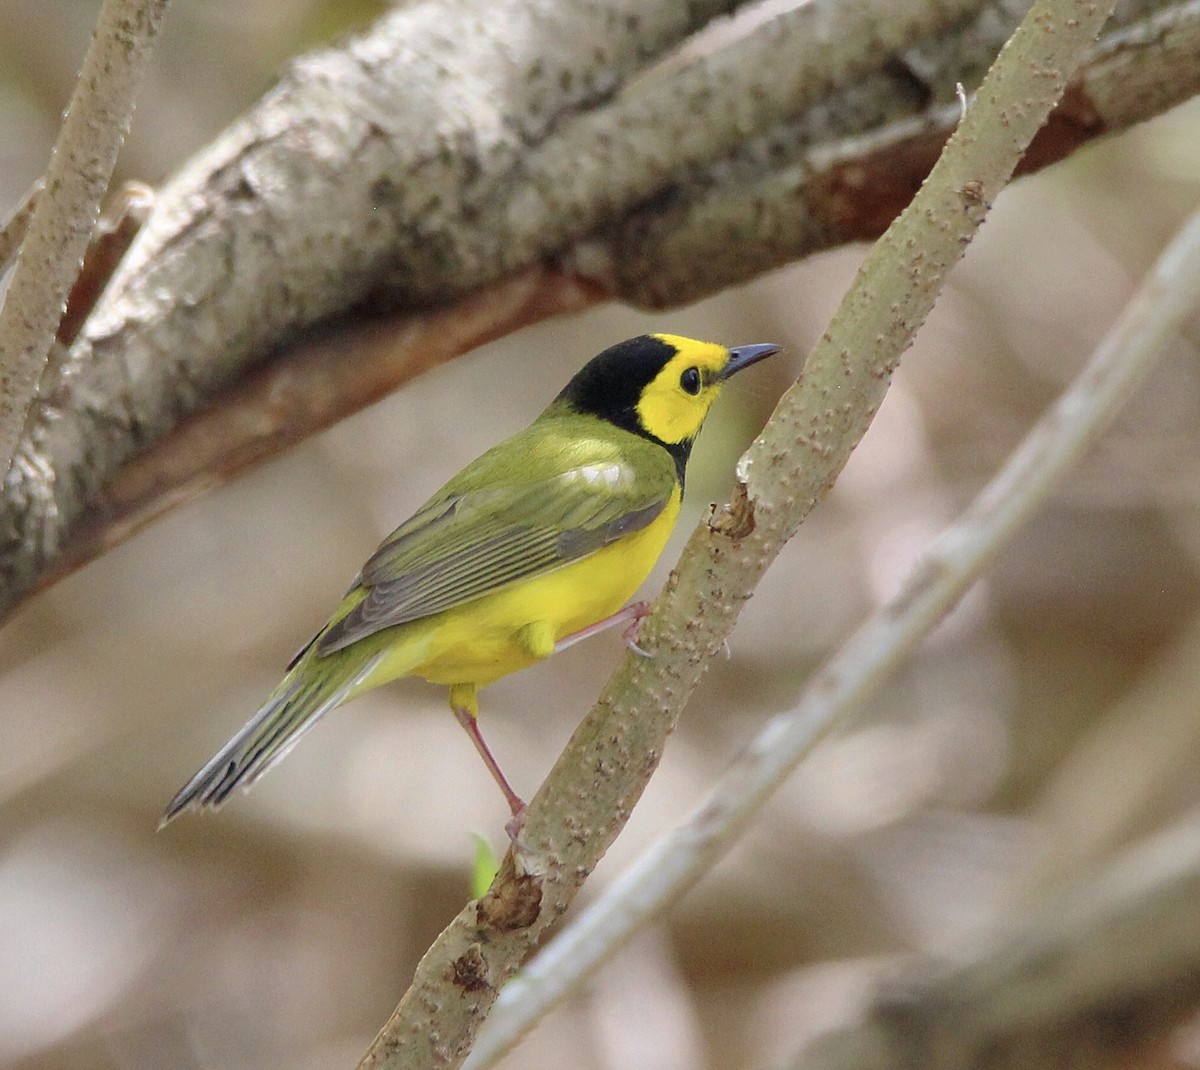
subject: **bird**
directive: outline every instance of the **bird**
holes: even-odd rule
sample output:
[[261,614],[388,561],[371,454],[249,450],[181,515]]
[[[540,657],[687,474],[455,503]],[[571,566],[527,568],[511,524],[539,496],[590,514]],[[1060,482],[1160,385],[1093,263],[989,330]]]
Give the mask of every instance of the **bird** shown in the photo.
[[412,675],[449,688],[449,702],[504,796],[512,815],[506,826],[515,843],[526,805],[509,784],[478,729],[478,689],[601,631],[621,625],[633,650],[646,602],[627,603],[657,562],[679,515],[689,454],[711,406],[731,376],[781,349],[776,344],[723,345],[662,333],[639,336],[611,346],[589,360],[534,422],[470,462],[378,546],[326,623],[292,659],[282,680],[250,720],[181,788],[165,809],[160,828],[185,811],[215,808],[269,770],[330,710],[377,686]]

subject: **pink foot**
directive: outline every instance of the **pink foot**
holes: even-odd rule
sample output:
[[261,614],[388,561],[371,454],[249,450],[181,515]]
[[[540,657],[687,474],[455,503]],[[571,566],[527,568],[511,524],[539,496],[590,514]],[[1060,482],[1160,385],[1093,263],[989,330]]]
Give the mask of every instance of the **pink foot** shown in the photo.
[[650,658],[654,656],[638,645],[638,640],[644,620],[649,615],[650,609],[649,604],[643,601],[639,601],[626,608],[632,612],[632,620],[622,633],[623,638],[628,648],[635,653],[644,658]]
[[648,653],[636,645],[636,641],[642,621],[650,612],[649,604],[641,600],[627,605],[616,613],[561,639],[555,645],[554,650],[555,654],[583,640],[591,637],[617,625],[626,624],[623,636],[628,646],[640,655],[648,657]]
[[519,846],[519,835],[524,825],[527,809],[523,803],[519,809],[514,811],[510,819],[505,825],[505,830],[514,846]]

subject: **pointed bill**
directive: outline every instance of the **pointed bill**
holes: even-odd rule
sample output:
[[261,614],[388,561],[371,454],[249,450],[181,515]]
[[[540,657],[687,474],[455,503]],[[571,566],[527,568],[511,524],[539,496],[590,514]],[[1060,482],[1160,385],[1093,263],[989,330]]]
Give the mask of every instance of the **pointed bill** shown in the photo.
[[729,350],[730,358],[721,375],[721,380],[727,380],[739,371],[779,351],[782,346],[766,343],[768,344],[753,344],[734,347]]

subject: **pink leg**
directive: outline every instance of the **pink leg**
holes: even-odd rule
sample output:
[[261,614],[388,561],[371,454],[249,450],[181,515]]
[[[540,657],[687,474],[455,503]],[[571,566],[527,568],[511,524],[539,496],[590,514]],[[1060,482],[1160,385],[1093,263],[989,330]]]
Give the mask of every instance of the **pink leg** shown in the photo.
[[512,789],[480,733],[476,717],[468,710],[454,703],[453,708],[456,717],[469,736],[491,774],[503,793],[510,807],[512,817],[505,827],[511,839],[515,842],[524,820],[526,804]]
[[563,638],[555,644],[554,651],[556,653],[617,625],[628,624],[623,633],[623,638],[631,650],[644,657],[651,657],[649,653],[638,646],[636,641],[643,620],[650,612],[649,604],[643,601],[631,603],[612,615]]

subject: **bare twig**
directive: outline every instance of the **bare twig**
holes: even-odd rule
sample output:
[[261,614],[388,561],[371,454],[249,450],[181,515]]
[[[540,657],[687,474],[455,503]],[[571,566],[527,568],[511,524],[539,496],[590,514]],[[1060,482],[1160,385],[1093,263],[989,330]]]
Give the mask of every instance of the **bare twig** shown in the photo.
[[[857,710],[983,573],[1024,522],[1044,502],[1055,484],[1096,440],[1200,305],[1200,215],[1194,217],[1162,257],[1082,373],[1045,415],[962,517],[924,553],[922,564],[896,596],[869,619],[810,682],[795,709],[771,721],[711,791],[706,801],[680,826],[652,846],[605,893],[507,985],[467,1065],[475,1070],[490,1066],[540,1018],[584,983],[597,967],[620,950],[634,932],[679,899],[713,865],[825,732]],[[1200,967],[1200,944],[1193,965]]]
[[695,533],[639,640],[655,656],[627,658],[529,805],[521,852],[510,851],[488,895],[465,908],[422,959],[411,987],[361,1062],[364,1070],[454,1066],[461,1063],[498,992],[565,908],[620,829],[658,762],[665,740],[709,659],[716,655],[759,578],[848,457],[876,410],[898,358],[927,314],[941,283],[1065,86],[1068,77],[1103,24],[1107,9],[1088,0],[1038,0],[990,72],[973,105],[919,195],[873,250],[830,327],[810,358],[804,380],[785,394],[770,422],[741,462],[735,501]]
[[65,307],[66,298],[78,273],[121,144],[130,122],[137,88],[169,0],[105,0],[47,169],[44,189],[35,206],[0,315],[0,471],[8,469]]

